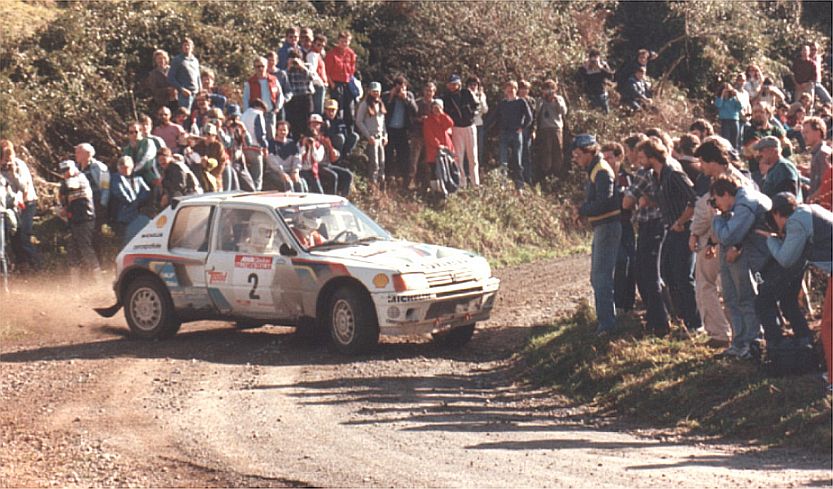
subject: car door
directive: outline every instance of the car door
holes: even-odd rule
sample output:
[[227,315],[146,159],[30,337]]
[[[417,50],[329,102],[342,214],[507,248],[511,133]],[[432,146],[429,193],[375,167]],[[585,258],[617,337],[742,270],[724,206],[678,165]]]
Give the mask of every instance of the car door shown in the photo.
[[176,308],[184,314],[189,311],[198,312],[212,311],[213,304],[208,295],[205,278],[204,270],[209,248],[209,240],[211,233],[211,225],[214,215],[214,205],[187,205],[179,208],[174,219],[168,242],[169,260],[160,261],[162,267],[157,271],[167,285]]
[[212,243],[212,250],[206,263],[206,280],[211,298],[218,310],[227,316],[277,320],[287,318],[287,313],[283,298],[284,290],[280,281],[281,269],[287,266],[287,261],[279,255],[279,249],[284,240],[277,231],[277,218],[271,208],[238,204],[221,207],[216,218],[215,237]]

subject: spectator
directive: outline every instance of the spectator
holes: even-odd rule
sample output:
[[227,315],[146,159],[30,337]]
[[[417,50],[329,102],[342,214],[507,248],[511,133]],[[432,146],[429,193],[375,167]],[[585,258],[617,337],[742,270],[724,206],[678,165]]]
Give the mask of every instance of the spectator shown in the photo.
[[219,130],[218,126],[212,123],[208,123],[203,130],[204,137],[197,145],[197,152],[202,156],[216,161],[217,165],[213,168],[210,171],[217,184],[217,191],[221,191],[225,190],[225,185],[223,179],[223,174],[228,162],[228,158],[224,147],[222,143],[219,139]]
[[609,111],[609,105],[606,85],[606,81],[614,79],[614,73],[610,68],[606,61],[602,61],[600,51],[596,49],[591,49],[588,53],[588,58],[580,69],[579,72],[585,86],[585,92],[589,99],[592,106],[602,110],[606,115]]
[[640,160],[652,168],[659,185],[657,194],[658,202],[667,231],[663,241],[660,262],[661,275],[668,286],[674,306],[683,319],[689,332],[694,332],[702,328],[701,320],[697,310],[694,289],[694,255],[688,246],[690,232],[689,227],[696,199],[693,185],[677,162],[670,158],[669,151],[659,138],[652,137],[647,141],[641,142],[637,148]]
[[243,146],[243,153],[246,165],[251,175],[254,186],[254,191],[260,191],[263,186],[263,161],[266,156],[268,147],[267,136],[267,130],[264,117],[266,107],[263,101],[259,99],[253,99],[250,103],[248,109],[241,115],[241,121],[246,130],[251,137],[251,146]]
[[[268,74],[276,77],[278,81],[284,96],[284,105],[276,112],[276,120],[285,120],[285,111],[284,107],[286,102],[291,98],[291,92],[287,75],[285,70],[278,68],[278,55],[276,51],[271,51],[266,55],[267,65],[266,69]],[[248,107],[245,104],[244,107]]]
[[[623,209],[631,209],[637,206],[638,237],[636,249],[635,268],[637,286],[646,310],[646,328],[649,333],[662,337],[669,333],[668,314],[662,297],[659,264],[660,249],[664,233],[661,211],[656,203],[657,199],[658,184],[653,174],[653,170],[650,166],[639,164],[631,185],[627,190],[623,199]],[[636,148],[638,144],[649,139],[643,134],[636,134],[624,139],[628,160],[632,165],[640,161]]]
[[259,99],[265,104],[264,117],[268,135],[274,131],[278,115],[283,108],[285,103],[284,93],[280,83],[274,75],[268,73],[266,58],[258,56],[254,61],[254,74],[244,83],[243,90],[243,107],[249,107],[252,99]]
[[700,143],[700,139],[696,135],[690,134],[683,134],[675,143],[673,147],[672,156],[680,163],[683,170],[691,181],[694,183],[697,194],[702,195],[708,193],[709,183],[704,183],[702,187],[698,187],[701,181],[700,177],[702,176],[701,165],[699,159],[693,154]]
[[594,136],[587,134],[581,134],[574,139],[572,153],[573,161],[588,174],[585,202],[577,209],[578,215],[587,218],[593,228],[593,237],[591,261],[591,284],[593,288],[598,326],[596,330],[597,335],[603,335],[612,332],[616,325],[614,294],[614,273],[617,253],[620,243],[622,229],[620,218],[620,197],[615,183],[615,175],[612,168],[604,159]]
[[189,124],[187,130],[192,134],[196,136],[202,136],[202,130],[209,121],[211,108],[211,100],[207,92],[199,92],[196,96],[194,102],[194,106],[190,113],[189,120]]
[[745,74],[745,82],[743,87],[750,99],[750,103],[754,104],[760,95],[763,85],[764,78],[760,68],[755,64],[753,63],[748,65]]
[[821,118],[815,117],[809,117],[804,120],[802,128],[802,132],[805,142],[810,149],[812,157],[810,167],[810,181],[808,201],[812,201],[818,192],[824,174],[830,166],[830,158],[833,150],[824,139],[827,129],[825,122]]
[[659,55],[655,52],[642,48],[637,51],[635,59],[634,57],[622,67],[615,72],[615,79],[617,86],[617,91],[624,97],[628,81],[638,69],[643,68],[647,71],[649,61],[656,59]]
[[152,134],[160,138],[164,141],[166,147],[170,148],[175,153],[180,152],[180,147],[179,142],[183,136],[187,134],[184,128],[180,125],[171,121],[171,112],[169,108],[163,106],[158,109],[157,114],[159,124],[153,129]]
[[[310,52],[313,46],[313,33],[312,29],[308,27],[304,27],[299,30],[299,39],[298,43],[301,52],[304,57]],[[314,65],[310,64],[311,70]]]
[[310,135],[304,138],[302,144],[302,163],[300,175],[306,182],[310,192],[322,194],[324,193],[320,178],[321,163],[325,158],[326,153],[333,150],[331,146],[328,147],[318,138],[322,120],[316,113],[310,116],[310,122],[314,122],[317,124],[310,124],[309,129]]
[[220,183],[215,176],[216,170],[220,163],[215,159],[200,154],[200,160],[194,172],[199,182],[205,193],[215,193],[222,190]]
[[297,139],[301,137],[303,133],[308,119],[313,109],[313,95],[312,74],[307,68],[301,57],[300,51],[293,51],[289,52],[289,57],[287,74],[289,82],[291,97],[286,104],[286,117],[290,124],[293,136]]
[[563,158],[563,137],[564,117],[567,113],[567,106],[563,97],[557,93],[558,85],[555,80],[549,79],[544,82],[544,93],[538,102],[534,117],[535,121],[535,150],[536,170],[534,174],[534,182],[539,183],[551,175],[560,177],[564,175]]
[[315,36],[315,40],[307,51],[306,60],[308,66],[313,75],[313,84],[314,88],[313,101],[313,112],[320,115],[323,114],[324,104],[328,85],[328,81],[324,56],[324,52],[327,42],[327,38],[320,34]]
[[325,193],[346,197],[349,195],[353,179],[353,175],[351,171],[337,164],[340,158],[340,154],[335,148],[330,139],[322,130],[324,122],[322,117],[317,114],[312,114],[308,124],[310,134],[324,149],[323,156],[319,162],[318,170],[322,188]]
[[753,150],[758,151],[759,166],[763,179],[762,192],[771,198],[778,193],[786,191],[796,195],[798,200],[802,202],[802,195],[799,174],[794,164],[789,160],[781,156],[781,143],[779,139],[773,136],[768,136],[763,138],[753,146]]
[[[627,313],[633,310],[635,301],[635,239],[632,221],[633,214],[632,210],[623,208],[620,215],[621,231],[621,237],[616,256],[616,263],[614,275],[614,301],[617,312]],[[632,184],[633,176],[624,165],[624,147],[619,143],[606,143],[601,148],[603,158],[611,167],[614,177],[614,184],[617,194],[621,196]]]
[[370,179],[373,184],[378,185],[381,190],[385,190],[385,153],[384,148],[388,143],[388,137],[385,124],[386,110],[381,100],[381,84],[373,81],[369,86],[368,92],[356,111],[356,126],[360,134],[367,139],[367,152],[370,168]]
[[462,90],[462,81],[459,75],[453,73],[446,84],[447,90],[442,97],[445,113],[451,117],[455,124],[451,131],[455,150],[455,161],[461,175],[460,184],[461,188],[465,188],[467,184],[465,176],[464,159],[468,160],[470,176],[473,186],[479,186],[479,162],[477,156],[477,137],[474,119],[477,108],[477,102],[471,92],[467,88]]
[[200,78],[201,76],[202,91],[207,93],[207,96],[210,102],[210,107],[225,111],[227,102],[227,98],[220,92],[219,88],[215,86],[215,75],[212,69],[202,68]]
[[332,97],[338,101],[340,110],[338,116],[352,131],[353,127],[353,108],[354,96],[350,89],[349,84],[353,78],[356,70],[356,53],[349,47],[352,37],[348,31],[342,31],[338,37],[337,45],[328,52],[325,57],[325,66]]
[[730,356],[735,356],[741,359],[751,359],[750,344],[757,339],[760,333],[759,321],[763,322],[758,309],[759,296],[754,299],[755,311],[749,311],[749,299],[755,297],[754,291],[747,290],[749,273],[760,273],[768,260],[769,254],[764,240],[754,232],[755,228],[765,224],[766,214],[771,206],[770,199],[764,195],[747,186],[742,186],[740,181],[732,176],[720,175],[713,180],[711,191],[714,205],[719,212],[714,218],[712,224],[714,232],[720,243],[726,269],[735,292],[739,293],[737,297],[740,310],[733,311],[734,306],[728,284],[724,279],[725,292],[730,309],[733,313],[733,337],[732,344],[723,354]]
[[417,108],[414,95],[408,89],[408,82],[404,76],[399,75],[394,78],[394,85],[392,89],[382,94],[382,100],[386,108],[387,116],[386,120],[389,143],[386,147],[386,154],[385,159],[387,163],[386,171],[388,179],[403,177],[403,181],[407,179],[410,154],[410,147],[408,137],[409,126]]
[[739,150],[740,124],[741,116],[743,109],[742,103],[738,97],[738,92],[730,84],[725,83],[720,94],[716,99],[715,104],[719,112],[720,126],[720,135],[731,143],[734,150]]
[[815,91],[816,75],[817,68],[811,56],[811,50],[810,45],[806,44],[801,46],[797,56],[792,66],[792,72],[796,86],[793,100],[799,100],[802,94],[806,94],[810,97],[811,101]]
[[116,235],[121,238],[121,245],[125,246],[150,220],[149,216],[141,209],[151,201],[151,193],[150,189],[141,177],[133,176],[133,160],[128,156],[123,156],[117,162],[118,172],[114,177],[112,197],[114,203],[112,221],[115,225]]
[[434,161],[434,159],[429,160],[426,156],[427,147],[426,147],[423,122],[432,114],[432,106],[436,92],[436,85],[432,82],[428,82],[423,86],[422,93],[422,97],[415,101],[417,109],[412,116],[412,120],[410,124],[411,134],[410,142],[411,148],[410,163],[407,175],[403,187],[408,189],[412,181],[415,182],[417,190],[424,190],[431,179],[427,170],[426,161]]
[[817,42],[812,42],[808,44],[810,49],[809,60],[814,64],[814,95],[820,100],[822,104],[829,104],[833,102],[829,93],[822,83],[822,69],[824,62],[818,48],[819,48]]
[[484,124],[484,118],[489,110],[487,98],[479,78],[475,76],[470,76],[466,81],[466,87],[473,96],[477,104],[477,109],[474,118],[474,122],[477,132],[477,157],[479,162],[486,163],[486,150],[485,146],[486,134]]
[[689,128],[689,133],[696,135],[702,142],[707,137],[711,136],[715,134],[713,126],[710,122],[706,120],[701,118],[694,121]]
[[190,110],[195,96],[199,92],[203,90],[200,73],[200,68],[198,59],[193,54],[194,44],[192,39],[185,37],[181,43],[181,54],[175,56],[171,63],[168,73],[168,82],[177,90],[178,96],[178,102],[179,106]]
[[224,174],[224,182],[231,181],[234,190],[242,190],[248,192],[255,192],[255,184],[247,166],[244,154],[245,148],[252,147],[252,139],[241,119],[242,114],[238,105],[230,103],[227,107],[227,116],[225,126],[226,137],[225,142],[227,152],[231,163]]
[[742,126],[748,119],[751,114],[751,97],[745,88],[746,82],[746,77],[744,73],[739,73],[735,75],[733,86],[736,91],[738,100],[741,102],[742,108],[740,121]]
[[142,177],[148,185],[152,185],[154,181],[158,180],[159,176],[154,163],[156,159],[157,151],[157,146],[153,140],[144,137],[144,126],[141,122],[136,122],[128,125],[128,143],[123,147],[122,156],[130,156],[134,163],[133,172],[137,175]]
[[779,139],[782,143],[782,156],[789,158],[792,154],[791,146],[787,145],[786,132],[781,128],[772,123],[773,114],[771,106],[763,103],[756,103],[752,110],[751,124],[744,127],[742,138],[743,153],[748,157],[750,171],[755,175],[759,173],[758,162],[752,149],[752,146],[763,138],[769,136],[773,136]]
[[149,74],[146,82],[152,96],[154,107],[160,108],[167,107],[171,110],[175,110],[178,106],[177,97],[177,89],[168,81],[169,61],[169,54],[164,50],[158,49],[153,52],[154,69]]
[[[827,381],[829,390],[833,365],[833,324],[831,324],[831,311],[833,311],[833,279],[830,278],[833,273],[833,258],[830,253],[833,246],[833,213],[817,205],[802,205],[790,193],[779,193],[772,200],[771,216],[777,228],[777,232],[759,231],[763,236],[767,236],[767,247],[780,268],[791,270],[806,259],[812,265],[828,275],[827,290],[823,307],[823,316],[821,324],[821,335],[827,369]],[[780,327],[773,325],[769,335],[776,344],[781,336]],[[803,332],[803,322],[791,323],[795,333]]]
[[[799,101],[791,105],[787,114],[786,131],[787,138],[796,140],[798,144],[799,152],[803,153],[806,149],[806,145],[802,134],[803,122],[807,114],[807,110]],[[806,99],[808,95],[803,93],[802,97]]]
[[59,165],[63,178],[59,190],[59,197],[62,207],[62,214],[68,221],[71,233],[71,238],[68,247],[68,255],[71,275],[74,283],[77,283],[80,273],[79,268],[81,265],[85,274],[92,274],[95,281],[99,282],[101,269],[93,248],[92,242],[95,223],[95,214],[92,190],[85,176],[79,172],[74,162],[70,160],[64,160]]
[[644,108],[652,103],[652,95],[650,83],[646,79],[646,67],[639,66],[628,79],[622,91],[622,104],[628,109],[632,111],[637,111]]
[[[178,124],[184,128],[186,132],[190,132],[190,111],[183,107],[179,107],[172,112],[172,122]],[[181,151],[185,138],[181,138],[178,142],[178,145]]]
[[776,107],[784,102],[786,98],[783,92],[773,83],[771,78],[767,77],[763,81],[760,90],[757,94],[757,97],[752,98],[753,107],[755,103],[767,103],[772,107]]
[[11,235],[16,229],[17,224],[16,215],[14,211],[15,205],[14,201],[15,196],[10,184],[0,172],[0,275],[3,281],[3,290],[7,295],[9,292],[8,280],[9,270],[9,264],[7,260],[6,245],[7,241],[6,237]]
[[94,158],[95,154],[95,148],[90,143],[81,143],[75,147],[75,160],[80,170],[85,176],[90,184],[92,191],[96,217],[93,240],[93,245],[100,262],[102,261],[103,239],[102,228],[108,219],[108,208],[110,196],[110,172],[108,166]]
[[299,39],[299,28],[294,26],[286,29],[284,42],[277,52],[278,56],[277,68],[281,70],[287,71],[289,66],[290,51],[294,50],[300,54],[302,49],[298,43]]
[[339,105],[335,99],[328,99],[325,104],[322,131],[329,137],[335,149],[340,153],[343,159],[352,152],[358,141],[359,136],[341,119],[337,117]]
[[158,159],[159,165],[162,172],[162,183],[163,195],[160,202],[161,207],[166,207],[174,198],[184,196],[202,193],[202,189],[196,176],[193,172],[186,164],[182,155],[172,153],[169,148],[163,148],[160,152]]
[[[444,104],[442,99],[434,99],[431,104],[431,112],[423,121],[423,130],[425,161],[429,169],[433,169],[440,149],[445,149],[454,153],[453,139],[452,141],[451,130],[454,124],[452,119],[444,111]],[[433,172],[428,172],[432,174],[428,178],[433,181],[434,177]],[[424,95],[429,90],[424,90]]]
[[4,139],[0,141],[0,173],[5,178],[14,194],[15,204],[18,209],[18,217],[19,223],[17,233],[12,236],[11,244],[19,265],[28,267],[35,272],[41,269],[41,260],[37,249],[32,242],[34,217],[37,210],[37,202],[38,198],[34,184],[33,178],[28,165],[16,156],[15,148],[12,142]]
[[523,175],[521,146],[523,130],[532,123],[532,116],[529,106],[522,100],[517,97],[518,84],[513,79],[503,84],[504,98],[498,105],[496,109],[488,118],[488,127],[497,124],[499,132],[499,161],[505,173],[508,167],[510,178],[514,181],[517,190],[522,190],[524,184]]
[[268,190],[273,190],[303,192],[307,191],[306,184],[300,175],[301,167],[301,150],[295,141],[289,137],[289,123],[285,121],[278,121],[274,139],[269,141],[269,154],[266,160],[263,189]]

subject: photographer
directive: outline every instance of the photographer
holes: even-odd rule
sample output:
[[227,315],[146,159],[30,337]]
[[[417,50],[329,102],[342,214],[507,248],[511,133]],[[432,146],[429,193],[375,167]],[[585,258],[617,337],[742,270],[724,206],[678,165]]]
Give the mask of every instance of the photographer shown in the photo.
[[408,89],[408,81],[403,75],[397,75],[394,80],[394,85],[389,91],[382,93],[382,100],[389,115],[386,119],[389,143],[386,147],[387,178],[406,178],[408,173],[410,153],[410,146],[408,136],[410,123],[417,111],[417,107],[414,95]]
[[591,49],[588,53],[588,58],[580,69],[579,73],[585,85],[585,91],[589,99],[592,106],[602,110],[606,115],[609,111],[608,96],[607,92],[606,81],[613,79],[614,73],[606,61],[601,60],[601,52],[597,49]]
[[720,135],[729,141],[735,150],[739,150],[740,124],[743,105],[738,96],[736,89],[728,83],[724,83],[719,95],[716,99],[715,105],[719,112],[720,126]]
[[760,273],[771,260],[765,240],[752,230],[765,226],[766,214],[771,209],[771,202],[769,198],[748,186],[742,186],[742,181],[733,175],[721,174],[715,178],[710,188],[711,198],[710,203],[719,212],[712,220],[712,228],[720,244],[721,266],[726,268],[728,273],[723,274],[725,291],[732,318],[733,337],[732,344],[722,355],[735,356],[741,359],[751,359],[750,346],[760,336],[760,324],[755,317],[756,302],[754,289],[749,279],[749,273]]
[[306,66],[299,52],[295,50],[290,50],[287,73],[291,97],[285,106],[286,118],[289,121],[293,139],[299,140],[302,135],[308,119],[313,110],[313,74]]

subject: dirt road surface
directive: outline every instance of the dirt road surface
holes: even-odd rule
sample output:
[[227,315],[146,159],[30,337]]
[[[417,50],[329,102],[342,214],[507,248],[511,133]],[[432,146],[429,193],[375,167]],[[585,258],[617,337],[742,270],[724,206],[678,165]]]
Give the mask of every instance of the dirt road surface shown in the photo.
[[571,311],[580,298],[590,297],[588,257],[576,257],[530,264],[497,272],[503,281],[495,313],[462,351],[443,351],[424,338],[386,340],[374,354],[353,359],[304,342],[287,328],[268,327],[240,332],[223,323],[208,322],[186,325],[174,339],[160,343],[129,340],[122,314],[108,320],[96,317],[90,307],[111,304],[108,285],[72,287],[60,281],[16,284],[13,295],[0,299],[0,397],[0,485],[43,487],[200,487],[245,486],[268,487],[317,486],[385,487],[402,486],[459,487],[750,487],[831,486],[831,459],[799,451],[760,451],[737,445],[713,445],[622,425],[519,382],[512,356],[522,345],[530,327]]

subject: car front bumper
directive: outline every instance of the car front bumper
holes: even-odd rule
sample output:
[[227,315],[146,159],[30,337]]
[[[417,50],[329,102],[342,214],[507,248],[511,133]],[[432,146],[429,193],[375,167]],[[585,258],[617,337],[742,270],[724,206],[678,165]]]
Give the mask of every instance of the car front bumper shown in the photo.
[[441,332],[461,326],[488,319],[493,308],[500,282],[498,278],[492,277],[486,280],[433,288],[419,291],[410,291],[399,293],[381,293],[372,295],[373,300],[379,322],[380,333],[384,335],[418,335]]

